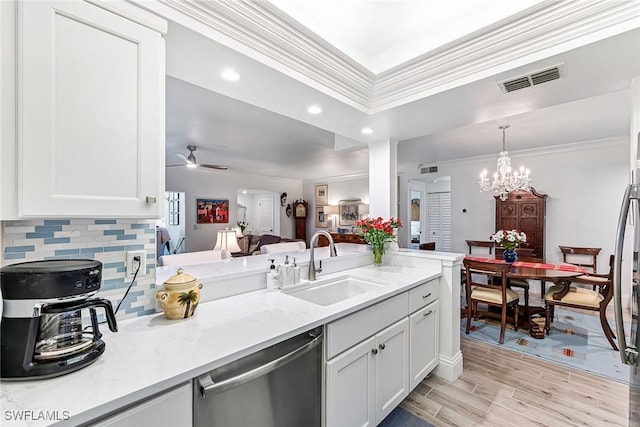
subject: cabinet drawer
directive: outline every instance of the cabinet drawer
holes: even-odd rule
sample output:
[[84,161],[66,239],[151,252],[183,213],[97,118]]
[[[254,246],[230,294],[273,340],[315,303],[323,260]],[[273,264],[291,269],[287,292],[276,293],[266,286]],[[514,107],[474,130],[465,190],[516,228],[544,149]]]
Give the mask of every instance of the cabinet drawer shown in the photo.
[[152,425],[157,427],[168,426],[177,426],[179,425],[188,426],[192,425],[192,398],[191,383],[187,383],[172,390],[151,398],[94,423],[88,423],[92,427],[115,427],[148,426]]
[[409,313],[412,313],[417,310],[438,299],[439,296],[438,291],[438,279],[434,279],[408,291],[409,297]]
[[328,324],[327,327],[327,359],[330,359],[350,347],[370,336],[374,334],[408,314],[408,292],[393,297]]

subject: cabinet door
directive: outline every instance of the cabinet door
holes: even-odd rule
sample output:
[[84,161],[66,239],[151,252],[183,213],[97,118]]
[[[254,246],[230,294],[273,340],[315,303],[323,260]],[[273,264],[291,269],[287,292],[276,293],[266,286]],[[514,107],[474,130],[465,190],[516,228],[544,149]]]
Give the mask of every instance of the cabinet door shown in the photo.
[[533,188],[529,191],[519,190],[509,193],[507,200],[503,201],[496,195],[496,230],[501,229],[515,229],[524,232],[527,236],[527,242],[526,247],[534,250],[532,256],[544,258],[545,248],[545,227],[546,195],[539,193]]
[[399,321],[376,335],[376,347],[378,351],[375,355],[376,385],[376,424],[382,421],[392,410],[396,408],[409,393],[409,373],[408,338],[409,332],[408,317]]
[[409,342],[410,352],[409,370],[410,372],[410,390],[412,390],[434,369],[438,362],[439,348],[439,301],[435,301],[410,316],[410,338]]
[[326,367],[326,403],[327,427],[360,426],[376,426],[375,418],[375,379],[374,356],[372,351],[377,349],[375,337],[371,337],[327,362]]
[[164,184],[164,40],[160,33],[87,2],[75,1],[36,1],[18,3],[18,216],[121,217],[160,217]]

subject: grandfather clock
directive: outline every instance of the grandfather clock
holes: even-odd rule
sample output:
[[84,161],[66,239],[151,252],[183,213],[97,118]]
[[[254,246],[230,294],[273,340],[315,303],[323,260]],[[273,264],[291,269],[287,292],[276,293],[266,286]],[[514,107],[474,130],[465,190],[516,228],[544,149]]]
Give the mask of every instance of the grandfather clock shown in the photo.
[[503,229],[509,230],[514,229],[525,232],[527,239],[527,243],[526,247],[534,249],[532,256],[544,258],[545,254],[545,233],[546,199],[547,195],[539,193],[532,187],[530,191],[519,190],[509,193],[507,200],[502,201],[498,196],[495,196],[496,202],[496,230]]
[[306,222],[308,214],[308,205],[306,201],[302,200],[298,200],[293,203],[293,207],[295,222],[295,238],[304,240],[306,243]]

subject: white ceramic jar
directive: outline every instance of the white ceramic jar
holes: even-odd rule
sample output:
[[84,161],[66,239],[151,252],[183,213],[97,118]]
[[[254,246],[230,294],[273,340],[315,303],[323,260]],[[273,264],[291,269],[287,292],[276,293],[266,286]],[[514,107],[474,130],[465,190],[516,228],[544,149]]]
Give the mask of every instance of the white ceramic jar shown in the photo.
[[191,317],[194,313],[200,300],[200,291],[204,285],[197,282],[196,278],[184,272],[183,268],[179,268],[176,274],[165,281],[163,284],[164,289],[157,292],[156,297],[159,301],[166,317],[171,320],[184,319]]

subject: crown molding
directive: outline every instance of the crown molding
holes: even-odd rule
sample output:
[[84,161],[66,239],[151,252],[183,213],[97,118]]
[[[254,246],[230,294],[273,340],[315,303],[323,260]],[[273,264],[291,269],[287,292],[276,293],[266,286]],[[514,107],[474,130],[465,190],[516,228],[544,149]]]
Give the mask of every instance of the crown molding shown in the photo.
[[[530,56],[565,46],[565,50],[618,34],[626,30],[640,27],[640,2],[623,0],[619,1],[585,1],[581,2],[557,1],[544,2],[492,25],[377,75],[373,92],[372,112],[379,112],[479,78],[495,75],[498,68]],[[521,65],[531,62],[527,58]]]
[[374,114],[519,66],[574,48],[636,28],[640,28],[640,2],[632,0],[545,1],[497,23],[376,75],[346,55],[267,1],[233,0],[202,1],[196,0],[155,0],[159,4],[198,22],[210,30],[210,37],[237,50],[241,45],[243,53],[261,62],[268,60],[270,66],[325,93],[365,113]]
[[[513,159],[514,155],[518,158],[525,158],[547,156],[554,156],[563,153],[574,153],[580,151],[596,149],[601,149],[604,147],[613,147],[623,145],[628,145],[629,141],[627,137],[608,137],[596,139],[535,148],[509,151],[509,156]],[[475,164],[479,161],[495,161],[498,155],[498,150],[495,153],[470,157],[430,162],[429,164],[440,166],[461,165],[471,165]]]
[[374,74],[362,66],[266,1],[227,0],[209,1],[185,0],[158,0],[158,2],[206,26],[223,37],[217,40],[224,44],[224,38],[247,47],[250,56],[260,61],[265,56],[279,65],[279,69],[294,78],[304,76],[310,81],[315,83],[315,88],[364,112],[368,112],[371,101]]

